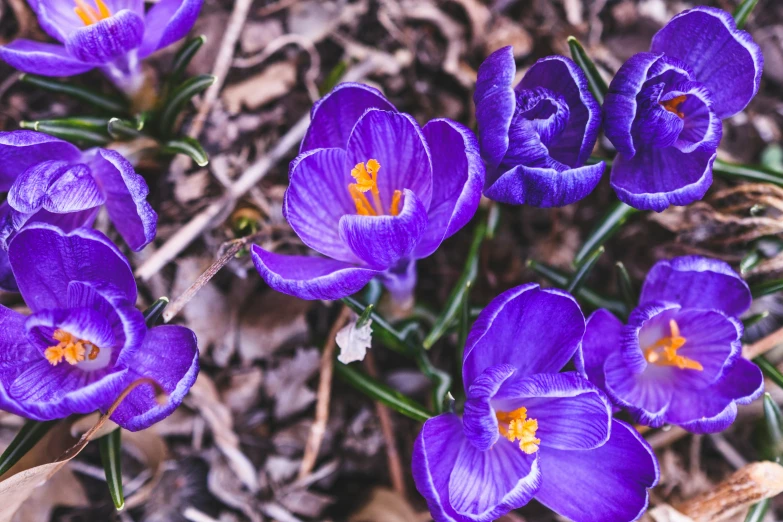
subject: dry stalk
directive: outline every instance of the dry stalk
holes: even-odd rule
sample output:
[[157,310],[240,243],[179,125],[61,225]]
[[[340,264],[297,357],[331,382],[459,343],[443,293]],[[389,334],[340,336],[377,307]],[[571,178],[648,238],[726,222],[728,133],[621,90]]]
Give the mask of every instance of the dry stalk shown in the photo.
[[783,466],[772,462],[755,462],[744,467],[710,490],[675,507],[682,513],[697,522],[718,522],[728,520],[746,511],[753,504],[783,492]]
[[783,328],[781,328],[754,343],[743,347],[743,355],[750,360],[764,354],[779,345],[783,343]]
[[[376,412],[379,418],[385,442],[390,478],[393,489],[400,495],[405,497],[405,484],[403,468],[401,461],[394,434],[394,430],[389,409],[378,401],[375,401]],[[374,378],[378,379],[378,372],[372,352],[368,351],[365,357],[365,366],[369,375]]]
[[329,332],[320,362],[320,377],[317,396],[316,413],[314,421],[310,429],[309,436],[305,446],[303,458],[298,477],[301,481],[310,474],[314,468],[325,432],[329,416],[329,409],[331,394],[331,387],[337,334],[351,316],[351,310],[343,304],[340,314]]

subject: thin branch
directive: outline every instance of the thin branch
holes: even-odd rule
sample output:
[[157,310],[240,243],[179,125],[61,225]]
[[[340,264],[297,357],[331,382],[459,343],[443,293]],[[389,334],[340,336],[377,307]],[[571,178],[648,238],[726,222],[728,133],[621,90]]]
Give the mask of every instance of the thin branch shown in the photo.
[[336,335],[351,316],[351,310],[343,304],[340,314],[329,332],[320,362],[320,376],[317,399],[315,419],[311,427],[298,477],[301,481],[310,474],[314,468],[325,432],[329,416],[329,407],[331,395],[331,388],[336,340]]
[[754,343],[743,347],[743,355],[750,360],[764,354],[779,345],[783,343],[783,328],[781,328]]

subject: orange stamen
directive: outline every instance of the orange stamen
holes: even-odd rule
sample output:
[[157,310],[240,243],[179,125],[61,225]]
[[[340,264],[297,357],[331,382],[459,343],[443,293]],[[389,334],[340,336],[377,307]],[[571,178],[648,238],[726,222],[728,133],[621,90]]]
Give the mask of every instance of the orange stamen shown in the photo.
[[112,13],[103,0],[95,0],[97,8],[87,4],[85,0],[74,0],[76,5],[74,11],[84,24],[86,26],[88,26],[112,16]]
[[527,419],[527,409],[522,407],[510,412],[497,411],[496,416],[498,423],[498,429],[501,435],[511,442],[519,441],[519,447],[527,454],[532,454],[538,451],[541,440],[535,437],[536,432],[538,428],[538,423],[536,419]]
[[55,366],[64,360],[70,364],[74,365],[85,360],[85,355],[88,347],[90,347],[89,360],[95,360],[101,351],[99,347],[85,340],[75,338],[72,334],[58,328],[53,334],[53,338],[59,342],[58,344],[47,348],[44,353],[44,356],[51,365]]
[[686,344],[686,338],[681,336],[679,327],[675,320],[671,319],[669,324],[671,335],[663,337],[655,343],[644,350],[646,360],[650,363],[662,366],[675,366],[681,369],[686,369],[702,371],[703,367],[699,362],[677,354],[677,350]]
[[681,95],[660,103],[666,110],[675,114],[684,120],[684,113],[680,111],[679,107],[686,101],[688,95]]
[[392,202],[390,210],[390,214],[393,216],[399,215],[400,209],[400,205],[402,193],[400,190],[395,190],[393,194]]

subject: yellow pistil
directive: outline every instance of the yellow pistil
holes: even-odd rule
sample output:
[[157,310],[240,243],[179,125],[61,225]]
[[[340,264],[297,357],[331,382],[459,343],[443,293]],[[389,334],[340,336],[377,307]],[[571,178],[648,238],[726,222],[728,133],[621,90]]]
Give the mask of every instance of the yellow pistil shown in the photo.
[[[378,186],[378,173],[381,167],[380,163],[376,159],[371,159],[366,162],[358,163],[351,171],[351,175],[357,182],[349,185],[348,189],[356,207],[356,213],[359,215],[368,215],[372,216],[385,215]],[[389,212],[393,216],[398,215],[400,210],[400,204],[402,193],[400,190],[395,190],[393,194]],[[365,194],[368,190],[372,196],[372,204]]]
[[686,101],[688,95],[681,95],[660,103],[666,110],[675,114],[682,119],[685,117],[683,112],[679,109],[682,104]]
[[510,412],[504,412],[500,411],[496,412],[496,417],[498,421],[498,428],[501,435],[511,442],[519,441],[519,448],[527,454],[532,454],[539,450],[540,439],[536,438],[535,435],[538,428],[538,421],[535,419],[527,419],[527,409],[522,407]]
[[[46,348],[44,356],[54,367],[64,360],[70,364],[74,365],[85,360],[85,354],[89,360],[95,360],[98,356],[100,352],[100,348],[88,341],[76,338],[71,334],[58,328],[53,334],[53,338],[60,342],[56,345]],[[88,355],[87,352],[88,347],[90,351]]]
[[88,26],[108,18],[112,16],[112,13],[105,3],[101,0],[94,0],[97,8],[87,4],[85,0],[74,0],[76,5],[74,11],[84,24],[86,26]]
[[686,339],[680,335],[679,327],[675,320],[671,319],[669,323],[671,334],[662,338],[652,345],[645,349],[645,359],[650,363],[662,366],[675,366],[681,369],[686,369],[702,371],[704,367],[698,362],[676,353],[686,343]]

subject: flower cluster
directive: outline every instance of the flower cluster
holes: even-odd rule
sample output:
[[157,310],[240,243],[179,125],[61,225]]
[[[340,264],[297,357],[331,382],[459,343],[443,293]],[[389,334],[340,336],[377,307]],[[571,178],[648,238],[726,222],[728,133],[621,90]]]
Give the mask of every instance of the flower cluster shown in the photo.
[[[411,303],[416,285],[416,264],[471,221],[483,196],[500,203],[555,207],[581,201],[599,185],[607,162],[589,160],[602,128],[617,151],[609,179],[620,200],[639,209],[658,211],[699,200],[709,187],[724,119],[742,110],[758,91],[763,60],[758,45],[723,11],[703,6],[680,13],[655,35],[649,52],[633,56],[616,72],[602,108],[590,90],[586,73],[572,60],[557,55],[534,62],[515,86],[517,69],[512,48],[497,49],[479,68],[474,96],[478,136],[461,124],[442,117],[421,125],[411,116],[401,112],[376,88],[354,83],[341,83],[315,105],[298,156],[291,162],[282,213],[302,243],[319,255],[284,255],[253,244],[250,257],[269,287],[302,299],[338,300],[356,293],[376,277],[397,303]],[[525,284],[504,292],[484,308],[468,334],[461,366],[465,400],[425,422],[415,443],[412,468],[416,485],[437,522],[489,522],[534,499],[575,522],[599,520],[628,521],[641,517],[660,474],[655,453],[637,430],[613,415],[625,409],[637,423],[657,427],[673,423],[698,434],[724,430],[737,418],[737,406],[758,398],[764,386],[761,370],[742,356],[742,315],[752,304],[748,284],[724,262],[695,256],[657,262],[647,275],[639,302],[625,324],[606,309],[594,312],[587,322],[575,298],[565,291]],[[170,414],[181,402],[199,374],[199,353],[194,332],[181,326],[150,326],[136,307],[137,287],[128,261],[105,235],[89,228],[103,210],[128,247],[138,252],[155,238],[157,215],[147,201],[148,185],[118,151],[99,148],[84,150],[52,136],[30,131],[0,132],[0,189],[8,194],[0,209],[0,289],[20,292],[29,316],[0,305],[0,409],[40,421],[110,409],[130,384],[152,380],[168,395],[162,404],[148,382],[132,390],[111,416],[125,429],[142,430]],[[140,0],[29,0],[44,30],[63,45],[19,40],[0,48],[0,58],[23,71],[52,76],[75,75],[97,67],[130,96],[141,87],[140,59],[184,36],[196,20],[203,0],[161,0],[146,13]],[[359,361],[371,344],[373,327],[384,321],[346,326],[337,336],[343,362]]]
[[143,82],[139,61],[154,52],[175,42],[185,36],[197,19],[203,0],[161,0],[145,13],[143,0],[93,0],[53,0],[29,0],[42,28],[62,45],[20,39],[0,48],[0,58],[21,71],[46,76],[72,76],[98,68],[119,88],[130,95],[138,90]]

